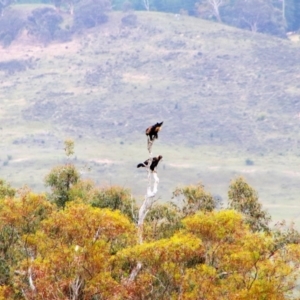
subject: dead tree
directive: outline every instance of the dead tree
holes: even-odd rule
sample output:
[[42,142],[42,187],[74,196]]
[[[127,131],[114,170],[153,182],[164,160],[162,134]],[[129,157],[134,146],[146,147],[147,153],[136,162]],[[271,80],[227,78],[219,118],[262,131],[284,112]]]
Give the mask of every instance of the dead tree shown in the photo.
[[150,0],[143,0],[143,3],[146,10],[149,11],[150,9]]
[[[142,204],[139,210],[138,217],[138,223],[137,221],[138,229],[138,241],[141,245],[143,242],[143,229],[144,221],[153,204],[155,201],[154,197],[157,193],[158,189],[159,178],[156,169],[151,170],[151,166],[153,158],[152,153],[152,146],[155,139],[148,138],[147,148],[149,152],[149,157],[148,164],[145,166],[147,170],[148,183],[146,193]],[[132,271],[128,279],[128,283],[133,282],[142,267],[142,263],[138,262],[136,266]]]
[[224,0],[207,0],[208,5],[211,7],[211,10],[213,14],[216,18],[219,23],[222,23],[222,20],[220,14],[220,7],[224,5],[226,1]]

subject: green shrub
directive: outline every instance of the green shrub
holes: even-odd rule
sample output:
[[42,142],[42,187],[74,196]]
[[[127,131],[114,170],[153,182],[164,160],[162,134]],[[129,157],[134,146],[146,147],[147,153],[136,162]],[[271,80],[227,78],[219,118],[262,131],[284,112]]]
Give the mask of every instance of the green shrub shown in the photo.
[[28,34],[32,35],[38,40],[46,44],[56,39],[62,31],[60,25],[63,21],[62,17],[55,9],[48,7],[38,8],[33,10],[27,21],[27,26]]
[[18,36],[22,30],[25,26],[25,22],[19,13],[13,10],[12,10],[8,12],[7,12],[1,17],[0,18],[0,42],[3,47],[8,47]]
[[95,3],[90,3],[82,5],[75,10],[74,21],[74,25],[73,30],[75,31],[79,31],[83,29],[96,27],[97,26],[107,22],[108,20],[108,16],[102,11],[104,10],[102,5]]

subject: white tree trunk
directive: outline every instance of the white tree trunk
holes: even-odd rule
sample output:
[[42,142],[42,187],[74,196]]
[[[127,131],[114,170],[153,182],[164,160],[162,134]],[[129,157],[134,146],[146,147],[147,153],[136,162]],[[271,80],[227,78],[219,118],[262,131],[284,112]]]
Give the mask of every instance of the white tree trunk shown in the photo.
[[147,11],[151,10],[150,9],[150,0],[143,0],[144,6]]
[[223,5],[223,0],[208,0],[208,3],[211,5],[213,12],[219,23],[222,23],[222,20],[220,14],[219,7]]
[[[141,206],[139,210],[138,219],[138,241],[141,245],[143,242],[143,229],[144,221],[155,200],[154,201],[154,196],[155,196],[158,190],[159,177],[158,176],[156,172],[157,171],[151,171],[150,167],[153,159],[151,150],[154,141],[150,141],[149,137],[148,139],[147,147],[148,149],[150,158],[147,167],[148,184],[146,193],[144,201]],[[142,267],[142,263],[138,261],[137,265],[132,271],[129,277],[128,282],[129,283],[133,281],[137,277],[138,273]],[[152,183],[152,177],[153,179],[153,186]]]

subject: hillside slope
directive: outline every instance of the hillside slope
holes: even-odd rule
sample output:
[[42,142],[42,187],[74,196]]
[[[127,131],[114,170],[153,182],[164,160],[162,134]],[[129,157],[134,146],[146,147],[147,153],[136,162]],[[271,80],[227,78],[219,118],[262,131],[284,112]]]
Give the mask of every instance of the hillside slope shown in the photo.
[[[294,49],[290,42],[244,31],[193,18],[155,13],[138,13],[136,27],[122,27],[121,19],[122,15],[116,13],[104,27],[95,29],[73,41],[70,45],[53,45],[38,52],[29,50],[26,54],[22,45],[22,55],[27,55],[32,70],[6,77],[11,87],[6,86],[3,92],[8,97],[14,97],[8,90],[17,86],[19,91],[30,90],[26,97],[26,107],[22,112],[23,119],[40,121],[45,119],[60,125],[65,130],[75,127],[78,134],[91,134],[99,138],[126,137],[138,132],[137,125],[146,119],[164,119],[168,125],[166,129],[166,140],[191,146],[198,145],[226,144],[257,151],[271,150],[281,152],[295,147],[298,125],[296,116],[300,111],[300,86],[299,82],[300,56],[299,48]],[[182,125],[186,132],[182,133]]]
[[[164,181],[161,187],[164,199],[170,200],[171,191],[177,184],[202,180],[212,191],[226,198],[225,192],[231,178],[241,173],[254,175],[249,179],[260,192],[266,202],[276,205],[287,190],[293,194],[286,196],[294,206],[298,194],[297,185],[299,178],[296,165],[299,161],[300,95],[300,47],[288,41],[244,31],[194,18],[169,14],[141,12],[135,13],[137,20],[133,27],[122,24],[123,13],[110,13],[110,21],[101,27],[92,29],[64,44],[41,45],[33,44],[27,36],[22,37],[8,48],[0,49],[1,103],[1,131],[2,175],[17,184],[25,183],[41,188],[41,181],[51,166],[61,161],[63,140],[68,137],[74,138],[77,148],[78,163],[84,166],[87,162],[92,164],[94,174],[89,174],[100,182],[127,184],[137,195],[143,193],[143,176],[135,170],[135,164],[147,158],[145,128],[156,121],[164,121],[164,127],[154,151],[164,156]],[[255,167],[245,166],[245,160],[249,157],[255,161]],[[124,172],[130,169],[132,177]]]

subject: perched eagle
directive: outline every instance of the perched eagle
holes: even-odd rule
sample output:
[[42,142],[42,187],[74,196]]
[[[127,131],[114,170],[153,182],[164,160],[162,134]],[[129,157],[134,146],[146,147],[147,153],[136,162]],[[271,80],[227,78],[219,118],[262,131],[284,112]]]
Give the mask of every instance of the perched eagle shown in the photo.
[[147,128],[145,133],[146,133],[147,136],[149,136],[151,142],[152,141],[154,140],[154,138],[158,139],[158,133],[161,129],[163,122],[159,123],[157,123],[154,125]]
[[[160,154],[158,157],[154,157],[152,158],[152,162],[150,166],[150,170],[153,172],[157,166],[159,162],[163,157]],[[139,163],[137,166],[137,168],[144,167],[148,166],[150,159],[147,160],[143,163]]]

